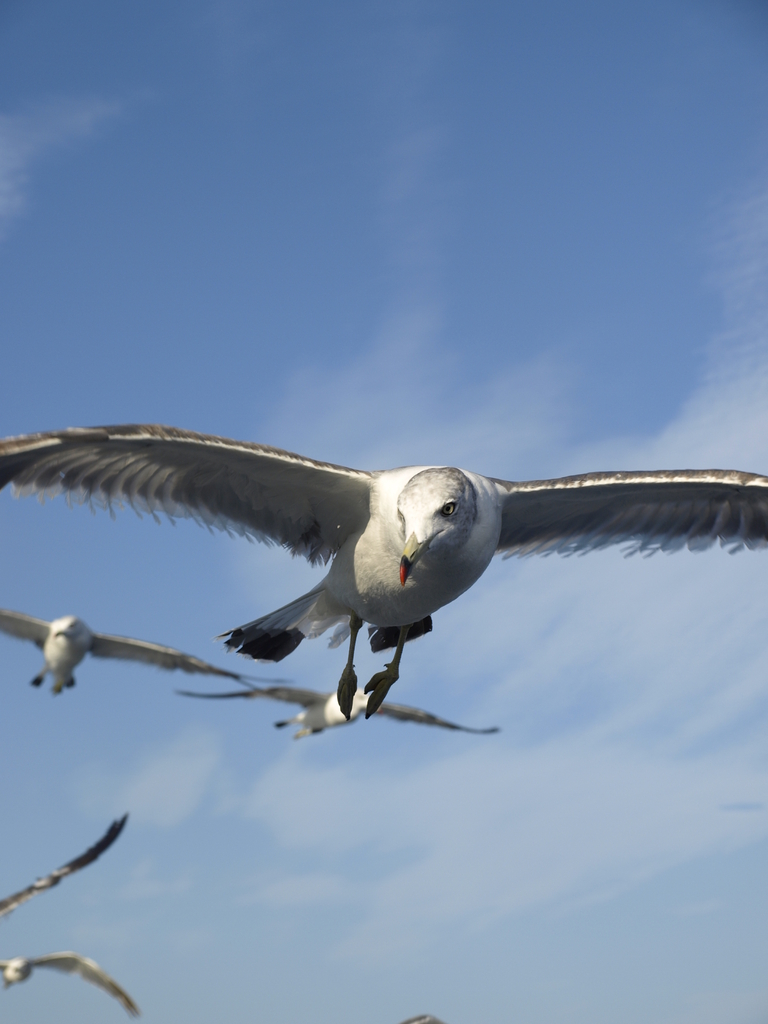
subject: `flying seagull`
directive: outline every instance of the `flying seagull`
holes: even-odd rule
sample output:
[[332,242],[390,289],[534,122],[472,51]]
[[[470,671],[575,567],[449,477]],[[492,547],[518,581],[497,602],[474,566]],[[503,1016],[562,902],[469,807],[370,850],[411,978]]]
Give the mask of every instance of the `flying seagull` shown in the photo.
[[19,612],[0,609],[0,630],[17,638],[32,640],[38,647],[42,648],[45,661],[44,666],[31,682],[32,686],[40,686],[49,671],[54,678],[53,693],[60,693],[64,687],[75,686],[73,670],[89,652],[96,657],[133,660],[153,664],[165,669],[180,669],[188,673],[211,674],[243,681],[244,677],[237,673],[220,669],[197,658],[168,647],[141,640],[92,632],[82,620],[74,616],[65,616],[49,622]]
[[445,1024],[442,1021],[430,1014],[420,1015],[408,1019],[400,1024]]
[[130,1016],[138,1017],[141,1011],[131,998],[96,962],[75,952],[66,951],[50,953],[37,958],[15,957],[9,960],[0,960],[0,968],[4,982],[4,988],[27,979],[35,967],[46,967],[72,974],[79,974],[83,979],[100,988],[118,1000]]
[[608,472],[524,482],[507,481],[448,466],[417,466],[373,472],[345,468],[270,447],[158,425],[128,425],[32,434],[0,441],[0,488],[12,482],[18,494],[36,493],[42,498],[64,492],[73,500],[107,508],[126,503],[157,518],[159,512],[280,545],[314,563],[332,560],[328,574],[315,588],[285,606],[224,634],[226,645],[258,660],[280,661],[306,637],[314,637],[334,626],[333,646],[349,637],[348,657],[337,691],[342,714],[350,718],[357,685],[354,663],[355,642],[364,621],[377,627],[372,638],[380,649],[396,648],[392,660],[367,683],[367,717],[377,711],[397,677],[404,644],[431,627],[431,615],[470,588],[484,572],[495,553],[514,555],[585,552],[621,543],[638,552],[706,548],[718,540],[727,548],[764,548],[768,542],[768,477],[727,470]]
[[0,901],[0,917],[10,913],[20,905],[26,902],[38,894],[59,884],[61,879],[80,870],[93,862],[114,843],[123,829],[128,817],[127,813],[120,819],[114,821],[100,840],[79,856],[26,888]]
[[[287,686],[273,686],[264,688],[250,687],[244,690],[222,693],[204,693],[189,691],[176,691],[185,696],[212,699],[244,698],[248,699],[267,698],[300,705],[305,709],[292,718],[274,723],[278,729],[293,724],[301,727],[294,735],[295,740],[356,719],[366,708],[367,698],[359,690],[355,693],[348,720],[340,711],[337,694]],[[491,734],[499,731],[498,727],[479,729],[459,725],[417,708],[385,702],[378,708],[378,714],[402,721],[411,721],[426,725],[436,726],[451,730],[479,734]]]

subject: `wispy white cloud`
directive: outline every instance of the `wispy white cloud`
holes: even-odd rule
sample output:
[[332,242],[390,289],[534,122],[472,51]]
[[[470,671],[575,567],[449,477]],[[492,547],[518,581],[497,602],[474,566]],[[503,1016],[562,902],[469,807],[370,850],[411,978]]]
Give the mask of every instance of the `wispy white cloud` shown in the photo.
[[[440,925],[458,920],[476,924],[541,903],[567,905],[611,896],[650,875],[701,854],[732,848],[768,834],[767,815],[727,815],[719,806],[734,794],[768,792],[768,770],[727,755],[686,759],[639,751],[624,744],[598,744],[580,735],[519,750],[510,745],[469,749],[404,772],[380,771],[360,760],[332,770],[288,756],[257,781],[243,810],[268,826],[283,847],[343,862],[347,872],[318,880],[319,894],[335,893],[338,900],[364,905],[367,919],[338,950],[346,957],[375,941],[378,952],[391,954],[426,940]],[[268,901],[306,890],[306,878],[286,875],[261,891],[260,898]]]
[[241,901],[244,904],[262,904],[280,907],[311,906],[342,902],[349,902],[350,896],[348,881],[332,873],[309,872],[304,874],[285,877],[276,876],[266,877],[257,877],[245,885],[246,892]]
[[119,891],[119,895],[126,900],[156,899],[158,897],[186,892],[190,888],[192,883],[191,876],[187,873],[172,879],[161,879],[156,876],[156,869],[154,861],[147,857],[134,866],[130,873],[129,880]]
[[221,758],[220,742],[212,733],[198,729],[189,729],[174,739],[139,756],[131,767],[121,773],[113,773],[100,764],[93,764],[79,771],[75,779],[75,789],[81,803],[90,813],[113,814],[129,812],[133,821],[167,827],[177,825],[194,812],[210,789]]
[[709,900],[686,904],[673,909],[673,914],[678,917],[701,917],[720,912],[726,908],[727,905],[724,900],[716,899]]
[[307,424],[312,423],[312,439],[320,458],[339,458],[367,468],[386,468],[393,465],[448,463],[498,475],[540,465],[554,449],[566,444],[568,369],[549,353],[512,371],[494,372],[490,379],[463,382],[461,361],[440,343],[442,320],[438,306],[416,305],[402,308],[360,352],[343,365],[312,367],[292,379],[281,407],[271,422],[262,427],[284,447],[306,448]]
[[99,124],[118,113],[120,108],[117,103],[96,99],[59,99],[35,107],[23,113],[11,114],[0,114],[0,238],[4,234],[8,221],[22,212],[26,207],[30,169],[33,164],[51,150],[74,140],[84,138],[91,134]]

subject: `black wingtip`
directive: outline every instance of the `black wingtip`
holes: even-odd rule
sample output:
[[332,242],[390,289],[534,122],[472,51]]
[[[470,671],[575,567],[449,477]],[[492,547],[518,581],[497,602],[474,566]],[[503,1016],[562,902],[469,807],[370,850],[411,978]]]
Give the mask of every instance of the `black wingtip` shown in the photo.
[[123,817],[113,821],[104,835],[91,847],[82,855],[71,862],[69,866],[74,870],[78,870],[95,860],[111,846],[123,831],[129,815],[126,813]]
[[251,698],[259,694],[259,691],[254,687],[240,691],[217,693],[208,693],[193,691],[177,690],[173,691],[178,695],[205,699],[242,698]]
[[122,817],[113,821],[103,839],[104,845],[103,849],[105,849],[115,841],[121,833],[125,826],[130,815],[127,811]]

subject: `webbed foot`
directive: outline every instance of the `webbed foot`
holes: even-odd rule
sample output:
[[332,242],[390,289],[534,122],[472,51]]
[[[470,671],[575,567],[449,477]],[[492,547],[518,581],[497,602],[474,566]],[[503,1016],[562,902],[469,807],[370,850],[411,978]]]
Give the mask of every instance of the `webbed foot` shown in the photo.
[[357,678],[353,664],[355,647],[357,636],[362,626],[362,620],[355,612],[351,612],[349,621],[350,629],[350,639],[347,663],[342,673],[337,692],[337,698],[340,709],[346,720],[350,720],[354,697],[357,690]]
[[349,721],[353,704],[354,697],[357,690],[357,678],[353,665],[347,664],[342,673],[337,692],[337,696],[340,709],[345,718]]
[[400,627],[398,640],[394,656],[391,662],[387,664],[384,670],[375,674],[367,684],[364,692],[371,694],[368,701],[365,715],[366,719],[370,718],[381,706],[390,688],[399,677],[399,666],[405,642],[409,632],[413,624],[407,624]]
[[367,719],[377,712],[387,695],[391,687],[399,677],[399,670],[397,662],[393,659],[391,663],[387,664],[384,670],[376,673],[370,680],[365,688],[365,693],[370,693],[365,715]]
[[74,675],[67,680],[56,680],[52,688],[52,694],[60,694],[64,687],[72,688],[75,684]]

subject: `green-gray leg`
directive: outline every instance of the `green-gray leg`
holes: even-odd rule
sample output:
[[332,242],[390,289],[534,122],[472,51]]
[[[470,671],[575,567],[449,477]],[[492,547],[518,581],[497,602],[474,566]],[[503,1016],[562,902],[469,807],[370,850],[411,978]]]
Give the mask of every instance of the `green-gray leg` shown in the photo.
[[354,696],[357,690],[357,679],[353,663],[357,636],[364,622],[353,611],[350,616],[350,635],[348,659],[340,680],[337,691],[337,697],[340,709],[346,720],[350,719]]
[[387,664],[384,670],[375,674],[365,687],[365,693],[370,693],[365,715],[366,719],[370,718],[380,707],[386,697],[389,690],[399,677],[399,666],[404,646],[411,624],[400,626],[400,632],[395,653],[391,662]]
[[56,680],[52,688],[52,694],[60,694],[65,687],[73,687],[76,683],[73,675],[67,680]]

